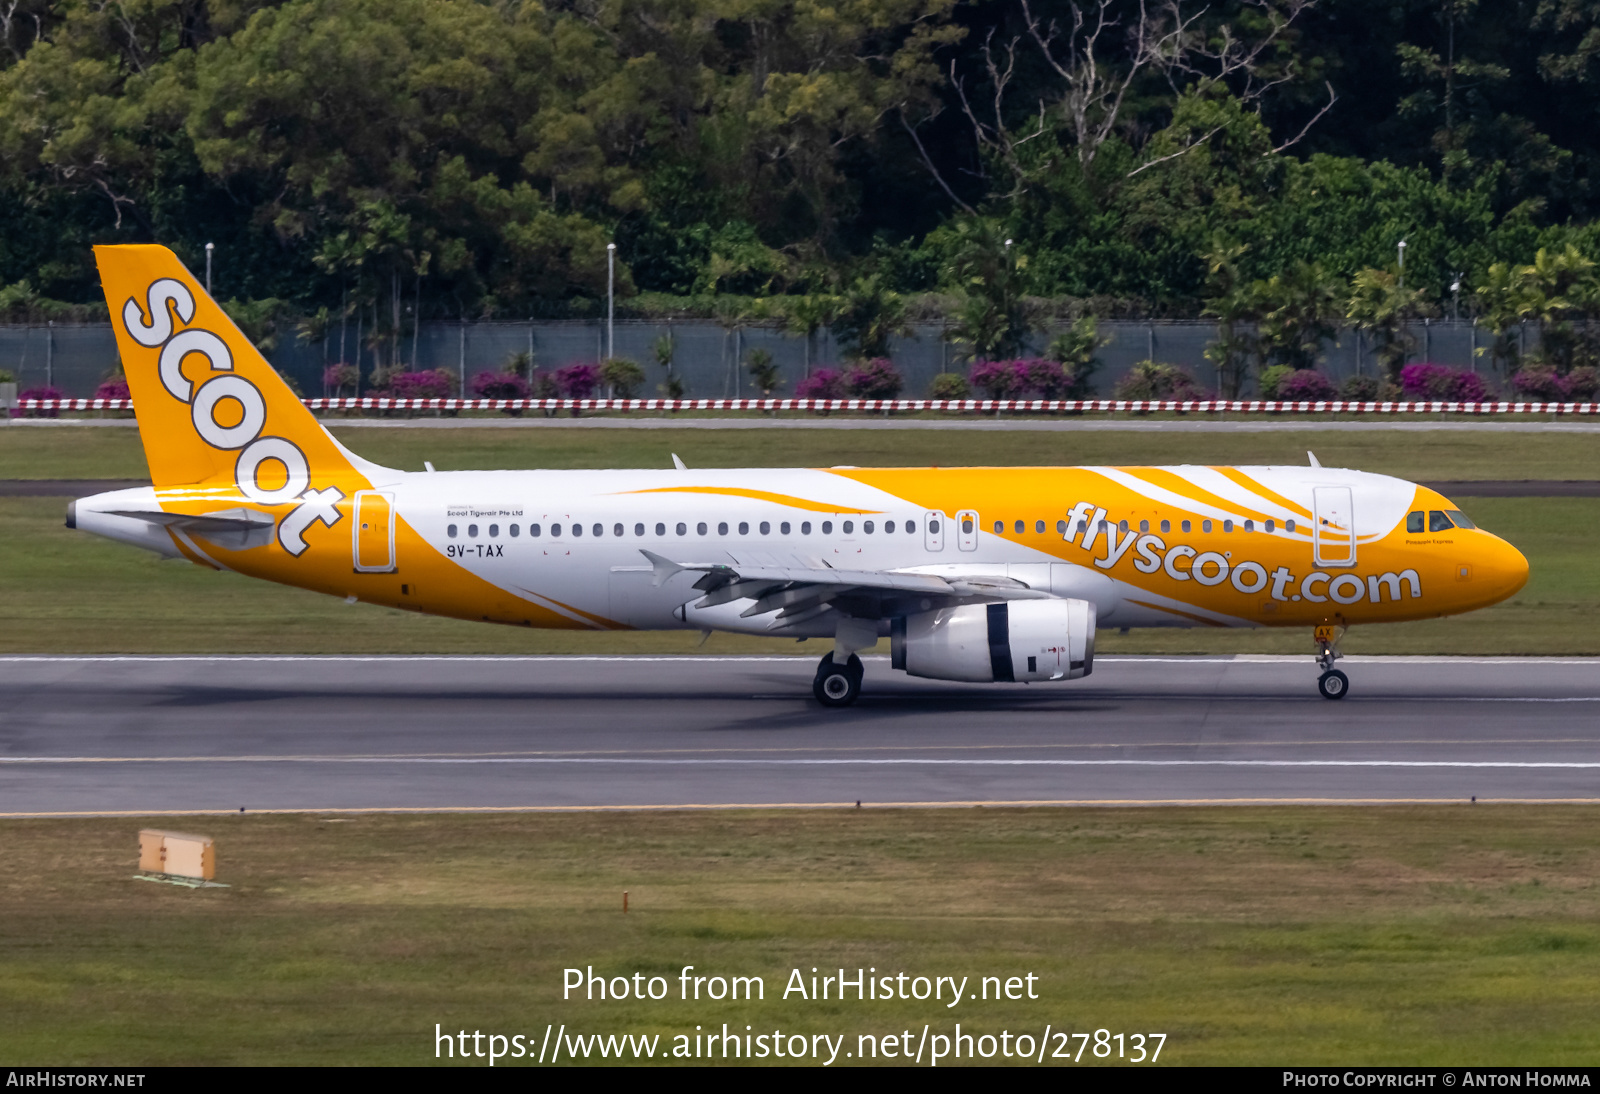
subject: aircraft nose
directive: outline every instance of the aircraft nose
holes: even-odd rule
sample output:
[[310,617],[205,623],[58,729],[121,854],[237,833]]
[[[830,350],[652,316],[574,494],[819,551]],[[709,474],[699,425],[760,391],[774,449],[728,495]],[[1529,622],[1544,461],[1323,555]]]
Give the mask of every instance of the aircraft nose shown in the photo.
[[1492,543],[1485,552],[1484,568],[1490,572],[1498,600],[1509,597],[1524,588],[1529,576],[1529,564],[1525,556],[1513,545],[1497,537],[1492,537]]

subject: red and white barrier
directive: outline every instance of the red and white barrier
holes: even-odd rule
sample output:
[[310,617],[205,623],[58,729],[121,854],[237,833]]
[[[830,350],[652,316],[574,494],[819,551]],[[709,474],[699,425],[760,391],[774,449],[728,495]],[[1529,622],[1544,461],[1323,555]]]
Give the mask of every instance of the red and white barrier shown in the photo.
[[[529,399],[393,398],[372,396],[347,398],[309,398],[301,401],[313,411],[452,411],[615,412],[668,411],[933,412],[958,414],[1035,413],[1330,414],[1459,414],[1474,415],[1545,414],[1586,416],[1600,414],[1600,403],[1510,402],[1403,402],[1220,400],[1074,400],[780,399]],[[61,399],[18,399],[14,405],[22,412],[112,410],[133,410],[132,399],[65,398]]]

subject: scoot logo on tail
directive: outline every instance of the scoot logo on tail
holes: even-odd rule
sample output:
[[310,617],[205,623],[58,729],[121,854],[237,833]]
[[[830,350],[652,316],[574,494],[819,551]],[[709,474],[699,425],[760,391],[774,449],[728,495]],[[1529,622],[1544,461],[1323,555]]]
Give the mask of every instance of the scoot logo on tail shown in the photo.
[[[278,522],[277,542],[295,558],[308,549],[302,534],[316,521],[332,528],[343,517],[337,506],[345,497],[336,486],[318,490],[311,486],[311,470],[305,453],[287,438],[261,435],[266,425],[266,403],[260,391],[248,378],[235,374],[232,354],[225,341],[211,330],[186,327],[195,315],[195,300],[188,288],[176,279],[162,278],[147,287],[144,310],[131,297],[123,307],[122,320],[130,337],[146,348],[160,347],[158,370],[162,385],[175,399],[189,405],[194,428],[203,441],[218,450],[239,452],[235,466],[235,483],[244,497],[262,506],[274,507],[299,502]],[[180,366],[190,356],[203,357],[213,375],[194,386],[183,374]],[[228,426],[218,421],[218,409],[228,400],[238,405],[239,421]],[[268,479],[280,485],[263,486],[263,471],[278,471]],[[185,323],[185,329],[174,333],[173,312]]]

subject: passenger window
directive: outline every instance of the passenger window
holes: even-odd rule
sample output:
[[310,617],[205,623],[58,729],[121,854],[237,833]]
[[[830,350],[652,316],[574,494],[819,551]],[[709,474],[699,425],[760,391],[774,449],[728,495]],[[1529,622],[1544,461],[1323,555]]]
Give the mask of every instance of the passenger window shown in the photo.
[[1285,522],[1285,531],[1292,533],[1296,530],[1296,522],[1292,519],[1290,519]]
[[583,526],[579,522],[575,522],[571,525],[570,534],[573,538],[580,538],[583,534]]
[[1255,529],[1253,520],[1247,520],[1244,522],[1243,529],[1245,533],[1253,533]]
[[497,538],[499,534],[499,526],[496,524],[490,524],[488,532],[490,538]]
[[659,537],[664,537],[666,534],[666,524],[658,522],[655,527],[655,534]]
[[854,530],[853,522],[849,521],[845,521],[842,525],[842,533],[846,535],[852,534]]
[[1139,526],[1139,531],[1142,533],[1149,533],[1149,524],[1148,520],[1141,520]]
[[728,535],[729,527],[726,522],[720,522],[717,527],[718,534],[724,536]]
[[1003,534],[1004,530],[1004,522],[998,520],[993,523],[993,530],[996,535]]
[[749,526],[748,522],[740,522],[738,526],[738,531],[741,536],[749,534]]
[[864,534],[872,534],[874,530],[874,522],[870,521],[864,521],[862,526]]
[[478,526],[475,524],[470,524],[467,531],[469,538],[477,538],[478,534]]
[[707,535],[708,531],[708,525],[704,522],[699,522],[696,527],[697,529],[697,534],[703,536]]
[[1201,526],[1202,532],[1208,534],[1213,531],[1213,522],[1210,520],[1203,520]]
[[1169,520],[1164,519],[1159,523],[1160,530],[1163,534],[1170,533],[1171,529]]
[[1039,520],[1035,522],[1035,534],[1043,534],[1046,529],[1045,521]]
[[759,533],[763,536],[770,535],[770,522],[762,521],[759,526]]
[[1406,533],[1419,534],[1424,531],[1424,524],[1425,514],[1421,511],[1414,511],[1407,514],[1406,521]]
[[1056,531],[1064,536],[1068,528],[1065,519],[1056,521]]
[[[937,520],[930,520],[928,527],[929,534],[934,535],[939,535],[941,531],[941,522]],[[911,528],[908,528],[908,531],[915,531]]]
[[[963,534],[971,534],[973,531],[973,520],[969,517],[963,517],[961,523],[961,530]],[[937,529],[932,530],[937,534]]]
[[452,539],[457,537],[458,533],[458,527],[454,524],[447,525],[447,536]]
[[1471,530],[1477,527],[1464,513],[1458,510],[1449,510],[1447,515],[1455,524],[1459,528]]
[[1269,518],[1265,523],[1265,531],[1272,534],[1275,530],[1275,521]]
[[552,538],[560,538],[562,534],[562,525],[558,523],[552,525],[550,530]]
[[675,529],[677,535],[681,537],[687,535],[687,525],[682,522],[678,522]]
[[1191,532],[1192,528],[1191,520],[1183,520],[1181,523],[1181,528],[1182,532],[1187,533]]
[[1226,533],[1232,533],[1234,529],[1233,523],[1230,519],[1223,521],[1223,531]]
[[907,534],[915,534],[916,526],[914,521],[905,521],[905,530]]
[[[642,523],[635,523],[634,533],[636,537],[643,537],[646,533],[646,526]],[[664,528],[658,525],[658,535],[664,532]]]
[[1014,533],[1018,535],[1024,534],[1026,525],[1024,521],[1018,519],[1014,524]]
[[614,535],[617,537],[622,537],[625,533],[624,524],[618,523],[614,527]]
[[786,536],[790,535],[791,529],[791,523],[786,521],[780,523],[780,534]]
[[529,535],[533,538],[539,538],[541,535],[541,526],[538,524],[531,524],[529,527]]
[[512,538],[517,538],[520,534],[520,527],[516,524],[509,525],[509,533]]
[[801,522],[800,531],[802,535],[810,535],[812,527],[810,521]]
[[1429,511],[1429,532],[1435,532],[1451,530],[1453,526],[1449,518],[1442,511]]
[[1122,520],[1118,522],[1118,527],[1119,531],[1125,533],[1129,531],[1129,522],[1126,520]]
[[821,525],[821,533],[825,535],[832,534],[833,526],[831,521],[824,521]]
[[603,534],[603,525],[597,523],[592,526],[592,534],[596,537],[601,537]]
[[884,532],[887,534],[892,534],[895,530],[895,522],[891,520],[892,521],[886,521],[884,525]]

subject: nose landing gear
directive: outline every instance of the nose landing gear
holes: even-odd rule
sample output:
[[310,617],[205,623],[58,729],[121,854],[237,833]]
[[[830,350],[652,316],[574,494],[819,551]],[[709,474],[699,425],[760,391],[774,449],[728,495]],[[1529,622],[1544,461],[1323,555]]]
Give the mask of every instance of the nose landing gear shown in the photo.
[[814,696],[821,705],[831,707],[844,707],[853,704],[859,696],[865,668],[857,655],[851,653],[843,666],[834,661],[834,655],[832,651],[823,656],[819,664],[813,687]]
[[1342,656],[1338,649],[1338,644],[1346,629],[1343,625],[1326,624],[1315,627],[1314,638],[1318,648],[1317,663],[1322,670],[1317,686],[1320,694],[1326,699],[1335,700],[1344,698],[1348,692],[1349,680],[1345,673],[1333,668],[1334,663]]

